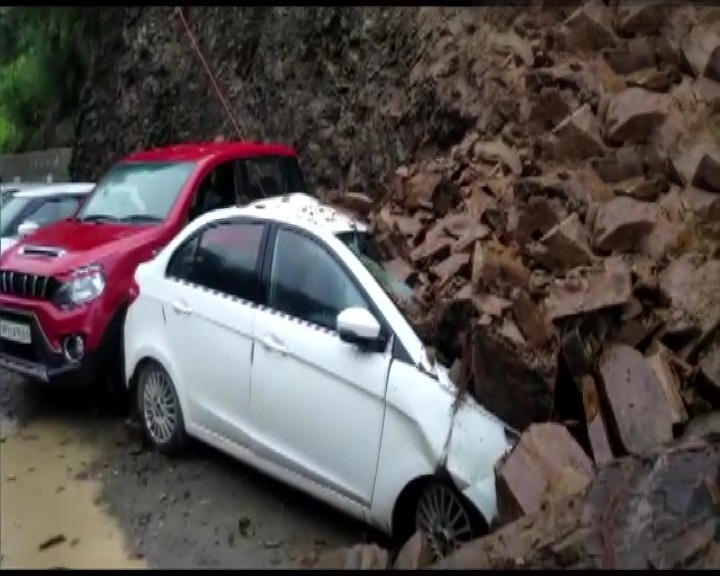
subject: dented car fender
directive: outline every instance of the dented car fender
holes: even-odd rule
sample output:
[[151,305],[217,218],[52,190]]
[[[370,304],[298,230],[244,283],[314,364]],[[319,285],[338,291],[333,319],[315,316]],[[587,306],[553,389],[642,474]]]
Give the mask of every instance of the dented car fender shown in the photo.
[[[386,408],[375,489],[372,502],[372,516],[386,519],[387,525],[379,527],[390,532],[393,508],[405,487],[414,480],[447,473],[459,490],[463,491],[489,523],[496,513],[493,466],[497,460],[509,450],[511,445],[505,437],[503,422],[483,409],[470,397],[459,392],[451,383],[444,369],[435,369],[431,374],[405,363],[396,361],[390,367],[386,399]],[[411,451],[403,450],[403,446],[414,446],[420,449]]]

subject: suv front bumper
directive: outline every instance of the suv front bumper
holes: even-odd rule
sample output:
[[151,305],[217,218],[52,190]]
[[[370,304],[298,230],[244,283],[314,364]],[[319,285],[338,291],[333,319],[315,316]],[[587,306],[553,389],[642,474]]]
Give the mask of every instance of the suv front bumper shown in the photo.
[[53,346],[43,330],[37,317],[33,312],[14,309],[0,308],[0,319],[30,327],[31,343],[25,344],[0,338],[0,368],[37,380],[48,383],[58,380],[65,380],[82,382],[90,378],[94,368],[93,355],[84,355],[81,361],[74,361],[67,358],[61,348]]

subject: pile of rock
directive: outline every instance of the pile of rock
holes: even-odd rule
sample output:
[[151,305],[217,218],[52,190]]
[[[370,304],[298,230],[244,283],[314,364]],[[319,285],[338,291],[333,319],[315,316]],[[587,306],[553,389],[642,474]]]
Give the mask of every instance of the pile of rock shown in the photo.
[[[514,452],[497,469],[499,506],[504,523],[541,510],[550,495],[584,494],[566,522],[598,536],[592,559],[567,563],[633,567],[637,562],[605,557],[604,519],[587,518],[611,480],[636,507],[642,504],[631,494],[648,462],[641,458],[684,434],[720,429],[720,317],[720,10],[648,3],[629,5],[592,1],[578,8],[559,26],[548,29],[536,10],[518,15],[511,32],[485,34],[488,49],[486,81],[499,85],[499,102],[508,104],[506,113],[486,118],[447,155],[396,169],[373,202],[353,193],[329,195],[331,199],[367,214],[389,267],[416,290],[415,302],[402,304],[413,324],[447,364],[457,385],[525,434]],[[548,566],[572,544],[548,537],[531,554],[527,541],[513,532],[514,556],[534,566]],[[696,453],[686,445],[663,457],[690,466]],[[658,549],[648,565],[668,565],[671,551]],[[628,454],[627,464],[612,462],[592,481],[596,467]],[[499,567],[495,560],[479,561],[471,567]],[[557,424],[532,424],[562,420],[573,435]],[[710,449],[717,469],[717,444]]]
[[583,405],[593,460],[599,464],[618,454],[634,453],[678,437],[689,418],[720,407],[720,230],[720,11],[648,4],[610,7],[594,0],[578,9],[558,28],[543,32],[520,18],[513,33],[504,33],[494,80],[510,88],[520,107],[514,118],[508,118],[499,136],[488,139],[473,131],[447,156],[396,169],[374,202],[352,192],[329,197],[369,216],[389,268],[415,289],[417,298],[405,307],[414,325],[452,370],[456,383],[521,431],[531,423],[572,416],[556,388],[560,374],[574,381]]

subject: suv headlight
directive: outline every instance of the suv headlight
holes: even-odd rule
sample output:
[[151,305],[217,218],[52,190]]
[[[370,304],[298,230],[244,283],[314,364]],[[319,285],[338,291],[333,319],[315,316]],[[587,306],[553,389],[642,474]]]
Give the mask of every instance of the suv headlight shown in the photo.
[[106,278],[100,265],[92,265],[77,269],[71,273],[69,279],[63,282],[57,291],[53,299],[57,306],[64,309],[76,307],[89,302],[99,297],[104,291],[106,284]]

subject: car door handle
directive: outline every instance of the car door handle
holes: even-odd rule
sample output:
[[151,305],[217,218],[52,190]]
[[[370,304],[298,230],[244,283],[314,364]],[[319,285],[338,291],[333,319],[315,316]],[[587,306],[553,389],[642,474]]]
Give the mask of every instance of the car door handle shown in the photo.
[[261,339],[261,344],[267,349],[272,350],[281,354],[286,354],[287,350],[284,345],[279,342],[273,337],[268,335]]
[[172,307],[175,312],[179,314],[187,315],[192,313],[192,309],[185,303],[181,301],[176,301],[172,303]]

